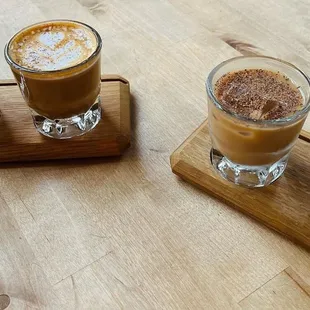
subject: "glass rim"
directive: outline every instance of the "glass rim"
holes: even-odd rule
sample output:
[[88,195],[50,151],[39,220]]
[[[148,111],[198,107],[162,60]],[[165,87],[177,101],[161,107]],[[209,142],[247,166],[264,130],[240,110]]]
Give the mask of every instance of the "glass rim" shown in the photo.
[[[102,48],[102,41],[101,37],[97,31],[91,26],[85,23],[79,21],[68,19],[51,19],[53,20],[48,20],[35,23],[30,25],[23,28],[13,35],[5,46],[4,51],[4,55],[6,60],[8,64],[18,70],[30,73],[41,74],[50,74],[68,71],[83,65],[95,57],[99,54]],[[62,69],[52,70],[37,70],[28,68],[20,65],[15,62],[11,57],[9,53],[9,49],[10,45],[16,36],[26,30],[37,25],[44,24],[52,23],[55,22],[69,22],[79,24],[85,27],[90,29],[95,36],[97,42],[97,46],[94,52],[83,61],[73,66],[67,67]]]
[[209,96],[217,108],[230,116],[239,120],[254,124],[263,125],[274,125],[288,123],[292,122],[299,119],[305,115],[310,109],[310,96],[302,109],[297,111],[292,115],[287,117],[277,119],[267,120],[257,120],[253,119],[234,113],[223,108],[221,104],[217,99],[215,95],[212,83],[213,78],[217,71],[224,66],[229,63],[239,59],[244,59],[248,58],[249,59],[253,58],[260,59],[269,59],[281,63],[290,67],[294,69],[304,77],[307,82],[309,89],[310,87],[310,80],[308,76],[304,72],[294,65],[290,63],[280,59],[272,57],[266,56],[240,56],[231,58],[221,63],[214,68],[209,74],[206,81],[206,89]]

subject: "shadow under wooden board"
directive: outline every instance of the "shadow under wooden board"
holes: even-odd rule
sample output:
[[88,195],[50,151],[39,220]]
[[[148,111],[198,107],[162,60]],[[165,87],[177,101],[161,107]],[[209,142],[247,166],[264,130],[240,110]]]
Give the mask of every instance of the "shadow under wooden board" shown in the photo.
[[62,140],[52,139],[44,136],[37,132],[33,124],[29,109],[24,101],[18,88],[14,80],[4,80],[0,81],[0,162],[28,161],[39,160],[74,158],[93,157],[116,156],[121,155],[130,144],[130,89],[129,82],[120,76],[116,75],[103,75],[101,78],[101,86],[102,118],[98,125],[90,132],[82,136],[70,139]]
[[250,189],[235,185],[221,178],[214,170],[210,162],[210,158],[209,154],[211,147],[211,143],[209,135],[207,121],[205,121],[171,156],[171,163],[172,171],[183,179],[191,183],[222,201],[235,208],[258,220],[269,227],[274,229],[310,249],[310,147],[309,134],[303,131],[293,150],[286,170],[283,176],[274,183],[266,188]]

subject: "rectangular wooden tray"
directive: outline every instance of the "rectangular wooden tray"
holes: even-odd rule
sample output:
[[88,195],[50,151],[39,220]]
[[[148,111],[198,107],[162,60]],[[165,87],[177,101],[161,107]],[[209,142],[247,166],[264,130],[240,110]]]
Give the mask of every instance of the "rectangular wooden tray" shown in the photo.
[[292,152],[287,168],[283,176],[274,183],[266,188],[254,189],[249,189],[235,185],[221,178],[214,170],[210,162],[209,155],[211,147],[211,143],[208,131],[207,120],[171,155],[171,163],[172,171],[180,177],[235,208],[260,221],[271,228],[272,228],[309,248],[310,248],[310,146],[310,136],[307,132],[303,132]]
[[46,137],[37,132],[33,124],[29,110],[14,80],[5,80],[0,81],[0,162],[25,161],[72,158],[112,156],[121,155],[124,150],[130,145],[130,89],[129,82],[125,79],[116,75],[104,75],[101,79],[102,121],[90,132],[82,136],[66,140],[57,140]]

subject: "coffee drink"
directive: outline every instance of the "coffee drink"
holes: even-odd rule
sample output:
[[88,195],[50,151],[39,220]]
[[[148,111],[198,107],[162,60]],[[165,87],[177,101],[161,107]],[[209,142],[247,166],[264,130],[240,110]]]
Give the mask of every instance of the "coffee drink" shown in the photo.
[[23,67],[39,71],[52,71],[59,70],[75,66],[86,60],[96,50],[97,44],[96,36],[91,30],[84,26],[70,22],[53,22],[55,23],[39,24],[25,30],[16,35],[10,44],[9,50],[9,54],[14,62]]
[[[8,44],[5,51],[6,57],[23,95],[35,118],[35,124],[42,133],[57,138],[64,138],[82,134],[94,127],[100,118],[100,107],[98,101],[98,97],[100,90],[100,79],[101,69],[100,60],[101,40],[99,34],[89,26],[78,22],[57,20],[39,23],[22,30],[13,37]],[[80,116],[80,121],[75,124],[71,120],[66,124],[64,120]],[[53,125],[57,129],[56,136],[50,132],[54,131]],[[85,119],[85,112],[92,110]]]
[[[297,87],[285,76],[277,72],[259,69],[245,69],[239,71],[227,73],[218,80],[215,86],[215,94],[223,109],[233,114],[256,121],[259,120],[274,120],[284,118],[292,115],[303,108],[303,98],[301,93]],[[212,113],[209,118],[213,126],[213,139],[217,149],[235,163],[247,165],[263,165],[275,162],[283,157],[296,139],[301,129],[304,120],[288,126],[271,128],[260,128],[232,120],[216,109],[212,109]]]
[[208,118],[212,143],[211,160],[214,167],[223,177],[237,184],[253,187],[261,187],[269,184],[278,178],[283,172],[288,161],[289,154],[298,137],[307,116],[310,106],[309,100],[310,96],[309,79],[299,69],[288,63],[269,57],[260,56],[255,57],[239,57],[226,61],[215,68],[210,74],[207,81],[207,89],[209,97]]

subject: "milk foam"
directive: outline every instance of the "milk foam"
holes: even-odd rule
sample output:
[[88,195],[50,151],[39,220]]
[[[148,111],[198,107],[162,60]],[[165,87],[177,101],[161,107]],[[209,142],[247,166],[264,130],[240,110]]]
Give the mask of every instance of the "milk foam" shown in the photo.
[[9,48],[11,58],[19,65],[26,68],[41,71],[53,71],[68,68],[77,65],[85,60],[96,50],[97,44],[97,39],[93,32],[85,26],[79,24],[67,22],[54,22],[50,23],[36,25],[19,33],[12,41]]

